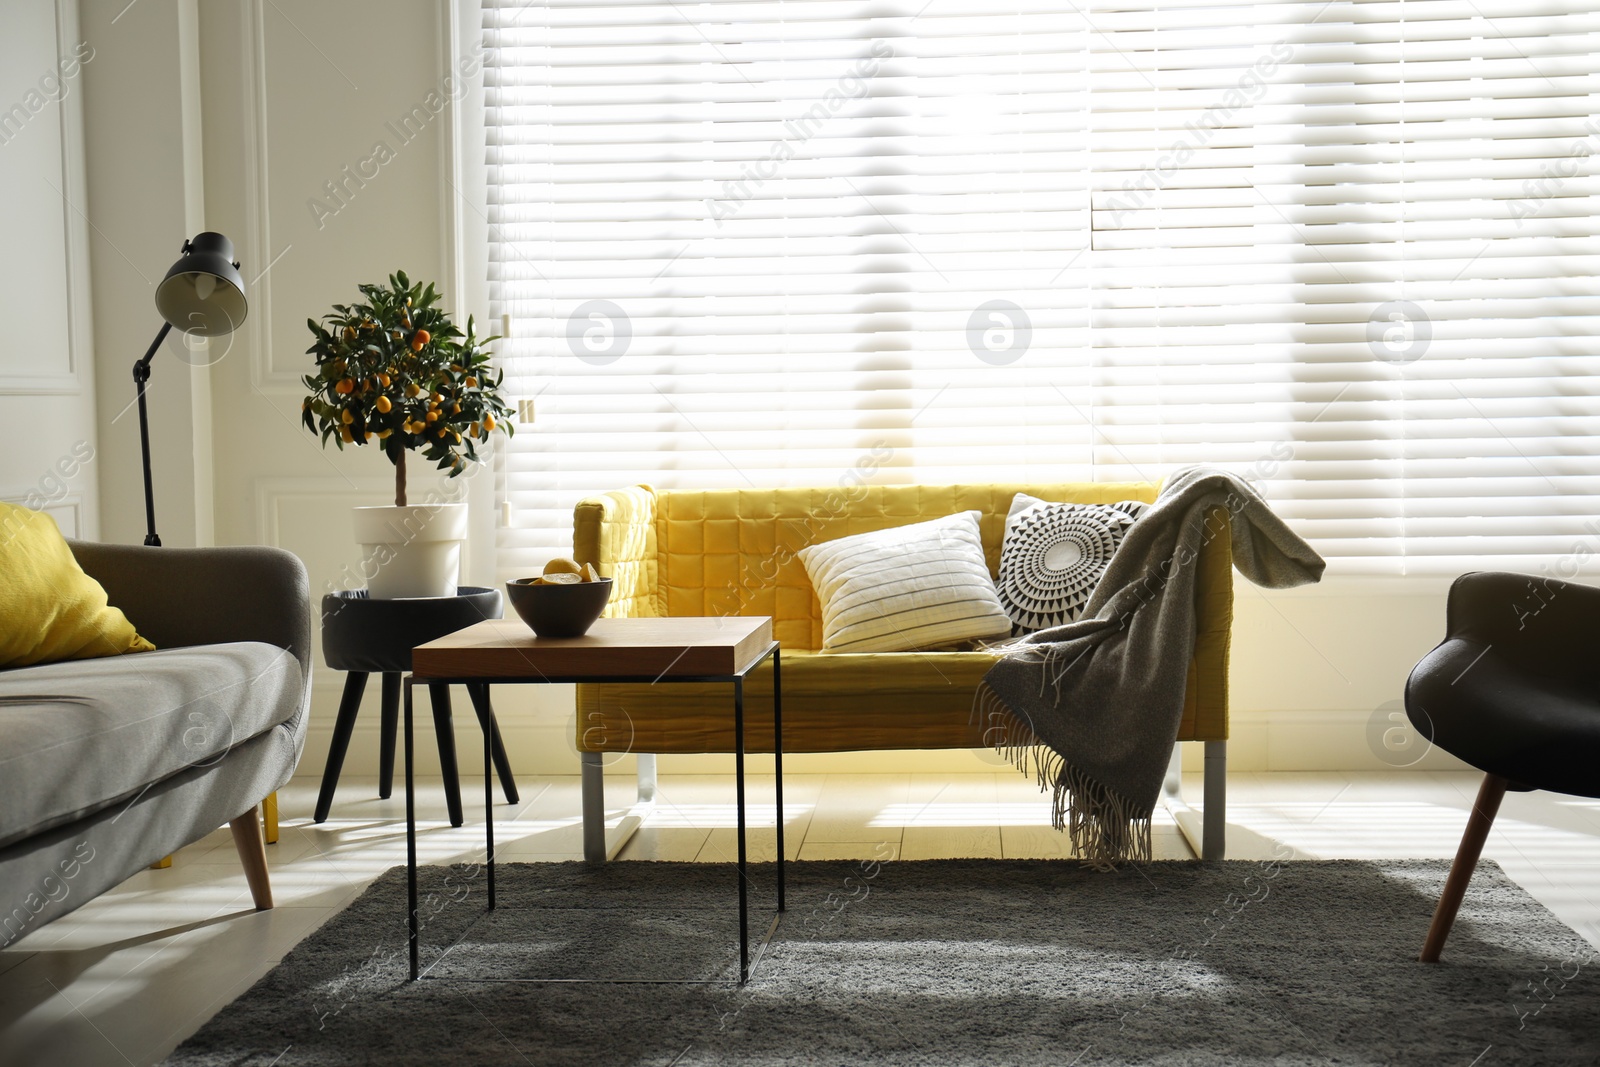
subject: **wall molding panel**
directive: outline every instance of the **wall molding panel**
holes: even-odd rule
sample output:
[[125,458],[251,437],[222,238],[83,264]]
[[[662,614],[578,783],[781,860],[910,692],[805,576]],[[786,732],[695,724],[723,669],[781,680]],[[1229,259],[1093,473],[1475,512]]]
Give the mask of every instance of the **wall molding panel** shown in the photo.
[[[9,359],[0,358],[0,395],[67,396],[90,394],[89,370],[92,366],[93,331],[89,295],[89,224],[86,214],[82,95],[81,76],[61,80],[66,87],[58,100],[49,101],[14,137],[38,139],[54,133],[59,143],[51,161],[52,174],[38,177],[52,191],[32,190],[35,195],[49,195],[59,216],[64,261],[61,282],[65,305],[63,318],[54,325],[66,342],[58,348],[26,346],[24,352],[11,351]],[[38,59],[40,71],[72,54],[80,39],[77,4],[71,0],[54,0],[53,54]],[[11,360],[39,358],[42,354],[51,356],[51,366],[43,373],[22,373]],[[8,99],[0,107],[8,107],[16,101]]]

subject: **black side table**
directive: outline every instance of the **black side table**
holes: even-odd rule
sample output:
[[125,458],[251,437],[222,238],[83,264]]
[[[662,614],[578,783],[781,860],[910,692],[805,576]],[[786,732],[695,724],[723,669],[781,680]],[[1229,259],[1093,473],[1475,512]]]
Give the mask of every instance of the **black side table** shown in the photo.
[[[502,617],[502,595],[496,588],[460,587],[455,597],[385,600],[369,598],[365,589],[324,595],[322,603],[322,649],[328,668],[348,672],[313,819],[321,824],[328,816],[369,673],[382,674],[379,797],[391,796],[402,677],[411,671],[412,648],[480,622]],[[448,682],[434,682],[429,691],[451,825],[461,827],[463,819]],[[481,726],[492,747],[493,758],[507,802],[516,803],[518,795],[490,701],[487,685],[467,684],[468,693]]]

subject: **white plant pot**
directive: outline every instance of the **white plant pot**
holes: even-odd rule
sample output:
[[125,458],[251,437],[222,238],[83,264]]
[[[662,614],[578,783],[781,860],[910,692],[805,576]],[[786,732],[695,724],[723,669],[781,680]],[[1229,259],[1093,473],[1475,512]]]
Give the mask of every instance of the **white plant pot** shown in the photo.
[[455,596],[459,584],[461,552],[468,528],[467,504],[460,503],[426,505],[354,507],[355,541],[362,547],[369,594],[373,599],[389,599]]

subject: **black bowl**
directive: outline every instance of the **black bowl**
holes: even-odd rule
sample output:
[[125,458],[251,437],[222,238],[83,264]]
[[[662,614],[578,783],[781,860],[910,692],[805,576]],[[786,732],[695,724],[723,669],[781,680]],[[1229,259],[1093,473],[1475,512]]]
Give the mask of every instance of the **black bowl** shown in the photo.
[[611,593],[613,579],[603,578],[595,582],[538,585],[532,584],[536,579],[526,578],[508,582],[506,587],[508,598],[514,610],[538,637],[568,638],[583,636],[603,612]]

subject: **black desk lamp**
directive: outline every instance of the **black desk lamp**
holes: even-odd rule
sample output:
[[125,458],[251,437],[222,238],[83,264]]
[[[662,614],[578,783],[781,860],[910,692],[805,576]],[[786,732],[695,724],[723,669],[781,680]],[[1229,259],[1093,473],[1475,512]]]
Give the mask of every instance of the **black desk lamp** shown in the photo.
[[165,322],[148,351],[133,367],[133,377],[136,382],[148,533],[143,544],[150,546],[162,545],[155,528],[148,422],[145,393],[153,357],[174,326],[184,333],[206,337],[226,335],[239,327],[247,315],[247,303],[232,244],[226,236],[208,230],[183,243],[182,258],[173,265],[155,291],[155,303]]

